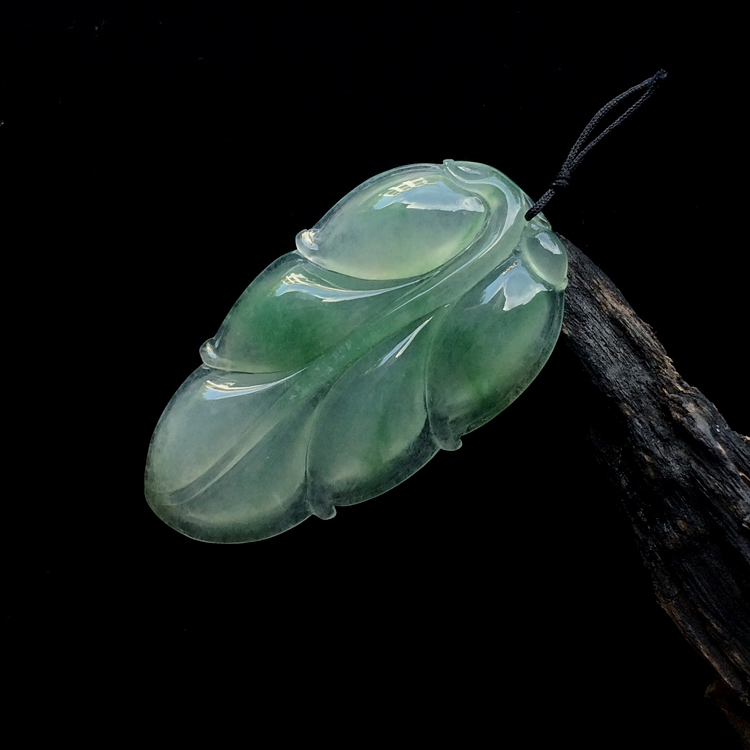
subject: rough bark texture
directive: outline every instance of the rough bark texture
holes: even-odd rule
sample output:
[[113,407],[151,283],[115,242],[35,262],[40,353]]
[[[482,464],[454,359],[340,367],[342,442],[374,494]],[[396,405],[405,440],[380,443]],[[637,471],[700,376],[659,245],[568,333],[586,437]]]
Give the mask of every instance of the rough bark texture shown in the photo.
[[750,439],[733,431],[713,404],[683,380],[649,327],[641,321],[606,275],[580,251],[566,240],[571,267],[563,337],[580,362],[600,404],[592,434],[602,463],[615,484],[619,498],[632,523],[644,563],[652,576],[656,597],[688,641],[713,665],[718,681],[707,690],[750,749]]

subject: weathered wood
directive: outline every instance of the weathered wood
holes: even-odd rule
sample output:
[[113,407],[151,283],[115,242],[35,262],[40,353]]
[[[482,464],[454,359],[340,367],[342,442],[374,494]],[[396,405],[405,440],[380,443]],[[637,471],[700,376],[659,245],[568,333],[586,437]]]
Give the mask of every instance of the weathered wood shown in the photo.
[[711,402],[701,392],[685,383],[650,328],[639,318],[610,279],[577,248],[566,240],[570,262],[570,283],[567,295],[563,339],[579,360],[597,405],[591,433],[600,459],[631,522],[642,558],[652,577],[656,598],[689,642],[712,664],[722,685],[708,690],[747,744],[750,733],[750,439],[734,432]]

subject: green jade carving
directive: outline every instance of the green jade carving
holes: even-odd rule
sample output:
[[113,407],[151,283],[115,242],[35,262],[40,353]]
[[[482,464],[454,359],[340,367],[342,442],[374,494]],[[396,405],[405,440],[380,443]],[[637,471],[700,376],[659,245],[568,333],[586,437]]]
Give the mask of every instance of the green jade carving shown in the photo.
[[201,347],[202,364],[180,387],[161,416],[150,445],[146,471],[146,498],[158,517],[193,539],[229,543],[259,540],[281,533],[312,515],[330,519],[338,506],[355,504],[381,494],[410,477],[439,451],[460,448],[460,438],[504,410],[534,379],[550,355],[561,330],[567,269],[566,250],[541,214],[528,221],[523,217],[533,201],[502,173],[480,163],[445,161],[443,165],[419,164],[396,168],[366,181],[337,203],[314,228],[298,234],[295,251],[278,258],[251,283],[227,316],[216,336]]

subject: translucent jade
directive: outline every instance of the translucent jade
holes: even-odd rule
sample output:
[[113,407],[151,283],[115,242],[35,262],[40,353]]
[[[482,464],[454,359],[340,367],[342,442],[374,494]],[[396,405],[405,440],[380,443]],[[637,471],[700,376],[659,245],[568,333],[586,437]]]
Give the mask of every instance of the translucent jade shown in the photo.
[[366,181],[337,203],[314,228],[298,234],[295,251],[278,258],[251,283],[226,317],[217,335],[201,347],[202,364],[180,387],[161,416],[149,448],[145,485],[148,502],[163,521],[192,538],[214,542],[246,542],[276,536],[312,515],[330,519],[338,506],[355,504],[381,494],[410,477],[439,451],[459,449],[461,436],[481,426],[508,406],[534,379],[550,355],[561,329],[567,268],[566,250],[542,214],[525,221],[532,200],[501,172],[480,163],[445,161],[443,165],[419,164],[396,168]]

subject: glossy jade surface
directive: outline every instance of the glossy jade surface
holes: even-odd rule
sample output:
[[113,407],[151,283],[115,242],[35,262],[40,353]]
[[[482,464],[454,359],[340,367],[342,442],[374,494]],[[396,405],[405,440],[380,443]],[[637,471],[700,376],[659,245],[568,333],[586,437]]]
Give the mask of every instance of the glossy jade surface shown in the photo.
[[566,250],[541,214],[527,222],[523,216],[533,202],[510,179],[482,163],[448,161],[441,165],[417,164],[390,170],[361,184],[336,204],[316,226],[297,235],[296,250],[277,259],[252,282],[228,314],[216,336],[201,347],[202,365],[181,385],[158,422],[148,453],[145,488],[148,503],[165,522],[190,537],[213,542],[244,542],[267,538],[289,529],[311,515],[330,519],[338,506],[354,504],[383,493],[411,476],[440,450],[460,448],[460,437],[496,416],[526,388],[547,361],[561,330],[567,267]]

